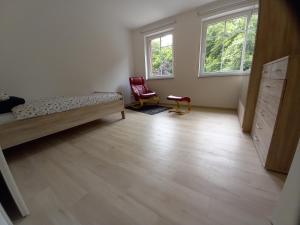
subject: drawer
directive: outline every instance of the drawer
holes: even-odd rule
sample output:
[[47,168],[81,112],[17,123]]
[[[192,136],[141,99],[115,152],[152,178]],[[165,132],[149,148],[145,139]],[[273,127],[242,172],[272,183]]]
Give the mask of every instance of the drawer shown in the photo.
[[261,115],[256,114],[254,120],[252,131],[253,142],[254,142],[256,148],[259,153],[260,157],[263,162],[264,163],[267,157],[270,145],[272,139],[273,131],[267,124],[260,116]]
[[288,64],[288,59],[283,59],[285,60],[282,60],[272,64],[271,69],[271,73],[269,75],[270,78],[273,79],[286,79],[286,76]]
[[268,116],[270,113],[270,116],[276,118],[277,116],[280,103],[280,99],[269,98],[269,99],[265,97],[264,95],[262,99],[260,99],[261,104],[260,104],[262,109],[266,112],[264,113],[268,113]]
[[280,80],[266,79],[262,79],[261,86],[262,91],[269,96],[271,96],[280,99],[282,94],[283,89],[285,84],[285,80]]
[[265,112],[266,113],[270,114],[270,116],[275,118],[276,119],[278,112],[279,106],[281,101],[283,90],[285,86],[285,80],[279,80],[263,79],[261,83],[260,91],[258,99],[258,104]]
[[258,98],[261,99],[262,99],[262,97],[264,90],[264,83],[263,85],[264,81],[268,78],[262,78],[260,84]]
[[256,149],[258,153],[260,159],[263,165],[264,167],[266,162],[267,156],[267,151],[262,144],[261,141],[256,133],[255,129],[254,131],[253,129],[252,134],[253,142]]
[[265,103],[258,100],[258,101],[255,113],[261,117],[268,126],[272,129],[274,129],[276,121],[277,114],[274,113],[269,110],[265,104]]
[[269,126],[265,120],[259,115],[260,114],[256,115],[256,120],[254,124],[254,129],[257,136],[258,136],[265,148],[267,150],[269,149],[273,133],[273,128]]
[[265,78],[269,78],[272,70],[272,64],[266,64],[263,66],[262,77]]

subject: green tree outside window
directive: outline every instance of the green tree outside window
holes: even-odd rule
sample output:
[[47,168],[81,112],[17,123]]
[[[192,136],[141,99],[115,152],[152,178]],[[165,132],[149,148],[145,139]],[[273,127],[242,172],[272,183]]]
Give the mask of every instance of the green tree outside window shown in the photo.
[[256,31],[258,15],[257,13],[250,16],[240,16],[235,18],[229,19],[212,24],[208,24],[206,32],[205,51],[204,68],[204,72],[210,73],[213,72],[230,72],[235,71],[239,72],[248,71],[251,69],[255,42]]
[[160,37],[151,40],[151,66],[152,76],[168,76],[173,75],[173,35],[171,34],[167,34],[167,35]]

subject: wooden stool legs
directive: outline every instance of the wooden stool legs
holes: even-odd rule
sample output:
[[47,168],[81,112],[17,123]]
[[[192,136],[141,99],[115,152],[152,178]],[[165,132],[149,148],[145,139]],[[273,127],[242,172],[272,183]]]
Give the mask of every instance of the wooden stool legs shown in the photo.
[[[191,98],[187,96],[179,96],[169,95],[167,98],[167,100],[175,101],[176,103],[176,109],[173,109],[168,112],[174,112],[178,114],[184,114],[191,111],[191,107],[190,102],[191,104]],[[182,111],[180,108],[180,102],[186,102],[187,104],[187,106],[188,110]]]
[[175,101],[176,103],[176,108],[174,109],[169,110],[169,112],[174,112],[178,114],[182,114],[180,115],[187,113],[191,111],[191,107],[190,102],[187,102],[187,106],[188,110],[181,110],[180,103],[180,101]]

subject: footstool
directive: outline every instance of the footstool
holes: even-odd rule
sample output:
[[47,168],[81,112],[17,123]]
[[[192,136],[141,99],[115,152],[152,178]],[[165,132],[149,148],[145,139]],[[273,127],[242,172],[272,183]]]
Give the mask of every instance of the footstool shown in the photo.
[[[169,95],[167,98],[167,100],[175,101],[176,103],[176,109],[172,109],[168,112],[174,112],[178,114],[184,114],[190,111],[191,111],[191,107],[190,102],[191,104],[191,98],[186,96],[179,96]],[[184,103],[183,102],[187,104],[188,110],[184,110],[186,111],[181,110],[180,105],[181,107],[180,103]]]

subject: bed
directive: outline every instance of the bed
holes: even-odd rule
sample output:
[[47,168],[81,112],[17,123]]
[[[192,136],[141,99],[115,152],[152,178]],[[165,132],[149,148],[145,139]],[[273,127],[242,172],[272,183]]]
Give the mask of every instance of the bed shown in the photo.
[[29,102],[14,108],[12,113],[1,114],[0,119],[0,144],[3,150],[29,141],[33,140],[80,125],[96,120],[108,115],[119,112],[122,116],[122,119],[125,119],[124,103],[123,96],[119,93],[98,92],[88,96],[62,97],[48,98]]

